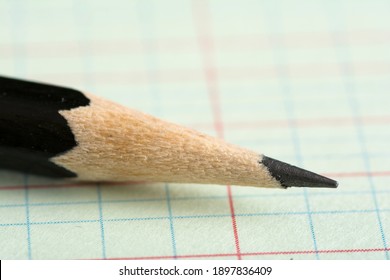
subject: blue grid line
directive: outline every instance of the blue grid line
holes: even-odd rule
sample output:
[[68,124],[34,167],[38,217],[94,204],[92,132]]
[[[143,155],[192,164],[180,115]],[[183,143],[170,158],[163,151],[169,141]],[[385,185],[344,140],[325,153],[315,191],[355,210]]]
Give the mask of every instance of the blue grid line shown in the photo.
[[4,227],[15,226],[22,226],[24,227],[28,224],[26,223],[2,223],[4,224],[0,224],[0,227]]
[[29,209],[29,195],[28,180],[28,176],[26,173],[24,176],[25,194],[25,209],[26,217],[27,235],[27,245],[28,259],[32,259],[31,240],[30,214]]
[[[158,116],[162,116],[161,101],[158,85],[158,75],[156,70],[159,68],[157,55],[158,55],[155,43],[156,36],[155,29],[154,12],[155,8],[152,1],[139,0],[137,3],[139,14],[138,18],[141,26],[143,51],[145,52],[145,61],[147,68],[147,75],[149,90],[151,94],[154,105],[154,114]],[[169,225],[171,236],[173,258],[176,258],[177,254],[175,234],[172,216],[172,211],[170,193],[168,184],[164,185],[166,196],[163,200],[166,200],[169,216]]]
[[[280,46],[271,39],[271,44],[275,47],[278,52],[274,51],[274,58],[276,62],[276,67],[279,78],[280,77],[282,90],[281,90],[284,96],[284,105],[286,112],[287,116],[293,144],[297,161],[300,166],[303,166],[303,159],[301,153],[300,143],[298,134],[296,126],[294,119],[294,103],[291,94],[290,81],[288,71],[282,62],[286,61],[285,54],[280,50]],[[319,259],[318,248],[315,233],[314,226],[311,214],[311,209],[307,190],[304,187],[303,194],[305,203],[307,211],[307,216],[313,244],[314,248],[316,259]]]
[[[295,151],[295,157],[299,165],[303,167],[303,159],[301,153],[300,143],[299,138],[294,119],[294,105],[293,101],[291,97],[291,90],[289,84],[289,77],[287,69],[283,66],[282,61],[287,61],[284,57],[284,52],[282,56],[279,45],[272,41],[272,45],[276,47],[279,52],[275,52],[274,57],[277,63],[277,67],[278,76],[280,76],[282,86],[281,90],[284,96],[285,100],[284,105],[286,112],[289,124],[293,146]],[[319,259],[318,249],[311,212],[310,204],[307,191],[304,187],[303,194],[305,203],[307,211],[307,216],[313,244],[314,248],[316,259]],[[280,59],[282,57],[285,59]]]
[[82,223],[97,223],[101,221],[98,219],[86,219],[88,220],[83,220],[65,221],[54,221],[36,222],[30,222],[30,225],[48,225],[61,224],[65,224]]
[[103,209],[102,196],[101,187],[99,183],[97,186],[98,205],[99,213],[100,231],[101,238],[102,254],[102,258],[105,259],[106,257],[106,252],[105,235],[104,224],[103,213]]
[[[299,138],[294,119],[294,105],[293,100],[291,97],[291,91],[288,71],[283,65],[283,61],[287,61],[286,60],[283,53],[281,56],[282,51],[280,50],[280,46],[271,39],[271,44],[275,47],[278,52],[274,51],[274,58],[276,62],[276,70],[281,81],[282,92],[284,96],[284,105],[286,112],[289,124],[290,131],[293,144],[297,161],[300,166],[303,166],[303,159],[301,153],[300,143]],[[316,259],[319,259],[318,249],[311,212],[310,204],[306,188],[303,188],[303,194],[305,203],[307,211],[307,216],[313,244],[314,248]]]
[[105,222],[113,222],[128,221],[132,221],[149,220],[160,220],[169,219],[169,217],[165,216],[162,216],[158,217],[143,217],[125,218],[118,218],[106,219]]
[[[286,59],[286,55],[282,48],[283,46],[281,40],[279,42],[275,40],[272,36],[268,36],[270,43],[274,50],[272,53],[275,64],[275,68],[280,82],[281,88],[280,90],[283,95],[284,99],[284,106],[295,152],[296,159],[301,166],[303,165],[303,158],[302,158],[298,132],[296,128],[294,113],[294,104],[291,91],[290,80],[288,69],[284,66],[288,60]],[[307,191],[306,189],[303,189],[303,194],[307,211],[307,215],[309,227],[314,248],[316,259],[319,259],[318,248],[314,228],[311,212],[310,204]],[[266,18],[272,28],[278,31],[283,30],[279,23],[276,12],[275,12],[273,17],[269,17],[267,12]],[[266,7],[267,11],[271,7]],[[276,11],[278,9],[273,9]]]
[[[278,194],[273,193],[271,194],[255,194],[235,195],[235,199],[255,199],[269,197],[297,197],[303,194],[296,192],[285,192]],[[344,196],[363,195],[372,194],[371,190],[366,191],[340,191],[336,193],[330,192],[314,192],[310,194],[311,197],[318,196]],[[73,205],[96,204],[96,201],[91,201],[87,201],[65,202],[30,203],[29,202],[29,207],[41,207],[52,206]],[[102,200],[103,204],[130,203],[154,202],[163,201],[167,198],[143,198],[141,199],[136,199],[106,200]],[[191,200],[207,200],[226,199],[226,195],[216,195],[214,196],[199,196],[177,197],[170,197],[170,201]],[[0,208],[26,207],[26,203],[18,203],[16,204],[0,204]],[[377,190],[376,193],[379,194],[389,194],[390,190]]]
[[[19,41],[21,33],[25,33],[20,29],[24,28],[25,9],[20,5],[20,1],[12,1],[11,10],[10,12],[12,16],[11,17],[13,20],[13,32],[11,33],[14,50],[16,50],[16,54],[13,59],[15,68],[15,73],[22,76],[27,73],[24,61],[26,57],[26,51],[24,46]],[[29,209],[29,198],[28,179],[28,175],[24,173],[24,187],[25,209],[26,218],[27,234],[27,249],[28,259],[32,259],[31,242],[30,216]]]
[[[313,211],[309,213],[312,215],[325,215],[344,214],[367,213],[371,213],[376,211],[377,210],[372,210],[366,209],[368,210],[331,210]],[[307,211],[299,211],[295,212],[291,211],[293,212],[280,212],[260,213],[249,213],[237,214],[237,216],[243,216],[241,217],[250,216],[274,216],[272,215],[279,216],[298,215],[302,215],[307,214]],[[389,210],[386,211],[390,211],[390,208]]]
[[[88,14],[90,10],[85,6],[85,2],[81,1],[73,1],[74,16],[74,20],[78,27],[77,29],[79,37],[78,40],[79,45],[78,46],[81,54],[82,60],[81,58],[83,69],[83,78],[85,85],[92,90],[95,88],[95,80],[93,76],[93,58],[90,54],[91,47],[89,45],[90,39],[85,44],[84,39],[89,39],[89,33],[88,27],[92,25],[88,22],[89,16]],[[100,228],[100,234],[102,253],[102,258],[105,259],[106,257],[106,247],[104,225],[101,187],[97,183],[96,188],[98,199],[95,203],[97,203],[98,209]]]
[[[356,117],[356,128],[358,136],[360,141],[359,142],[361,146],[362,154],[364,159],[364,163],[366,170],[370,173],[371,168],[370,161],[367,150],[365,136],[362,128],[362,124],[360,120],[357,102],[352,96],[354,91],[352,85],[346,82],[346,92],[349,92],[349,99],[353,112]],[[377,220],[382,241],[383,245],[383,248],[387,248],[387,244],[386,237],[383,227],[382,222],[380,215],[379,205],[377,200],[377,196],[374,182],[371,176],[369,174],[368,179],[371,190],[373,202],[375,207]],[[388,260],[390,256],[388,251],[386,249],[385,251],[386,260],[387,258]]]
[[[160,220],[189,219],[200,219],[229,218],[232,216],[229,214],[208,214],[204,215],[186,215],[168,216],[146,217],[122,218],[115,218],[103,219],[104,222],[115,222],[138,221]],[[377,209],[358,209],[354,210],[329,210],[313,211],[309,214],[314,215],[331,215],[354,214],[363,213],[367,214],[372,213],[377,213]],[[280,216],[303,215],[307,215],[307,211],[289,211],[285,212],[272,212],[250,213],[239,213],[235,215],[238,217],[245,217],[268,216]],[[30,225],[46,225],[63,224],[86,223],[99,223],[102,221],[99,219],[88,219],[86,220],[56,221],[32,222],[29,223]],[[0,227],[17,226],[26,226],[27,223],[9,223],[1,224],[0,222]],[[388,209],[380,209],[380,212],[390,212],[390,208]]]
[[177,254],[177,250],[176,243],[174,226],[173,219],[171,202],[170,197],[170,193],[168,184],[166,184],[165,187],[166,192],[167,208],[168,206],[169,220],[170,226],[171,238],[173,254],[173,257],[176,258]]
[[[351,64],[352,60],[350,54],[345,50],[349,47],[346,41],[342,50],[339,46],[339,36],[333,29],[332,37],[334,44],[334,48],[338,57],[339,65],[342,76],[344,91],[352,113],[355,128],[359,142],[362,157],[365,168],[368,174],[367,178],[370,186],[373,201],[376,212],[376,216],[379,230],[384,249],[387,248],[386,236],[383,228],[377,196],[374,181],[370,175],[371,169],[370,159],[368,153],[367,145],[363,126],[365,125],[362,121],[358,101],[355,95],[357,91],[355,86],[354,79],[355,74]],[[345,23],[340,16],[334,17],[337,20],[338,26],[342,26],[342,29],[346,29]],[[384,250],[386,259],[390,259],[389,251]],[[344,7],[341,4],[338,11],[345,13]],[[343,60],[342,61],[342,57],[347,59]]]

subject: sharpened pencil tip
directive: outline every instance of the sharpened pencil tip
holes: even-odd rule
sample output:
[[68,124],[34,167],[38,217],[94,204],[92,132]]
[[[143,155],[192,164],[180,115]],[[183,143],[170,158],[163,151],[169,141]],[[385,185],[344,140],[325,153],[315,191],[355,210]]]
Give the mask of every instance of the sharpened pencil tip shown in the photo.
[[309,171],[300,168],[265,156],[264,155],[260,163],[267,167],[268,170],[274,178],[280,182],[282,186],[287,187],[301,187],[324,188],[337,188],[338,186],[337,181],[331,179]]

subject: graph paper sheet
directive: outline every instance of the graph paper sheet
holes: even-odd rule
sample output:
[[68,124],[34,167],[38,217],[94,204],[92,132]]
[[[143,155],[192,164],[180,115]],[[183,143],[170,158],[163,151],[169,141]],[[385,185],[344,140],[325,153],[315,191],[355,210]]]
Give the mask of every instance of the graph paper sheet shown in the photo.
[[229,186],[171,184],[83,184],[66,181],[53,181],[24,174],[0,170],[0,258],[5,259],[354,259],[390,259],[390,111],[390,40],[389,1],[254,1],[63,1],[9,1],[0,2],[0,74],[70,86],[96,94],[167,120],[187,126],[270,156],[339,180],[339,189],[300,189],[276,190]]

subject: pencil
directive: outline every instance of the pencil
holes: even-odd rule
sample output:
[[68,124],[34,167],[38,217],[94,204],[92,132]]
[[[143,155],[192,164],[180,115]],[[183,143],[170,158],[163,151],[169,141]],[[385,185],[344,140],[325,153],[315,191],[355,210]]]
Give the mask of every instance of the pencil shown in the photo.
[[161,120],[149,115],[123,106],[91,94],[64,87],[4,77],[0,77],[0,168],[15,170],[27,173],[55,178],[66,178],[83,181],[140,181],[190,183],[251,186],[272,188],[305,187],[334,188],[338,186],[336,181],[263,155],[244,148],[229,144],[221,140],[184,127]]

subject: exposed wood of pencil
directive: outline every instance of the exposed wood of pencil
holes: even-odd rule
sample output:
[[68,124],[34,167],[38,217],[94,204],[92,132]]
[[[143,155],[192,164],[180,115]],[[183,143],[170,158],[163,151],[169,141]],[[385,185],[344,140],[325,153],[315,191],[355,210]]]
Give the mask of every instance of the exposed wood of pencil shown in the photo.
[[89,106],[60,111],[67,121],[76,139],[78,145],[67,153],[51,158],[53,162],[70,170],[78,175],[77,179],[83,180],[112,181],[137,180],[168,182],[223,184],[281,188],[281,184],[273,178],[266,167],[259,163],[263,157],[259,154],[224,142],[218,139],[187,128],[163,121],[151,116],[86,93],[91,102]]

